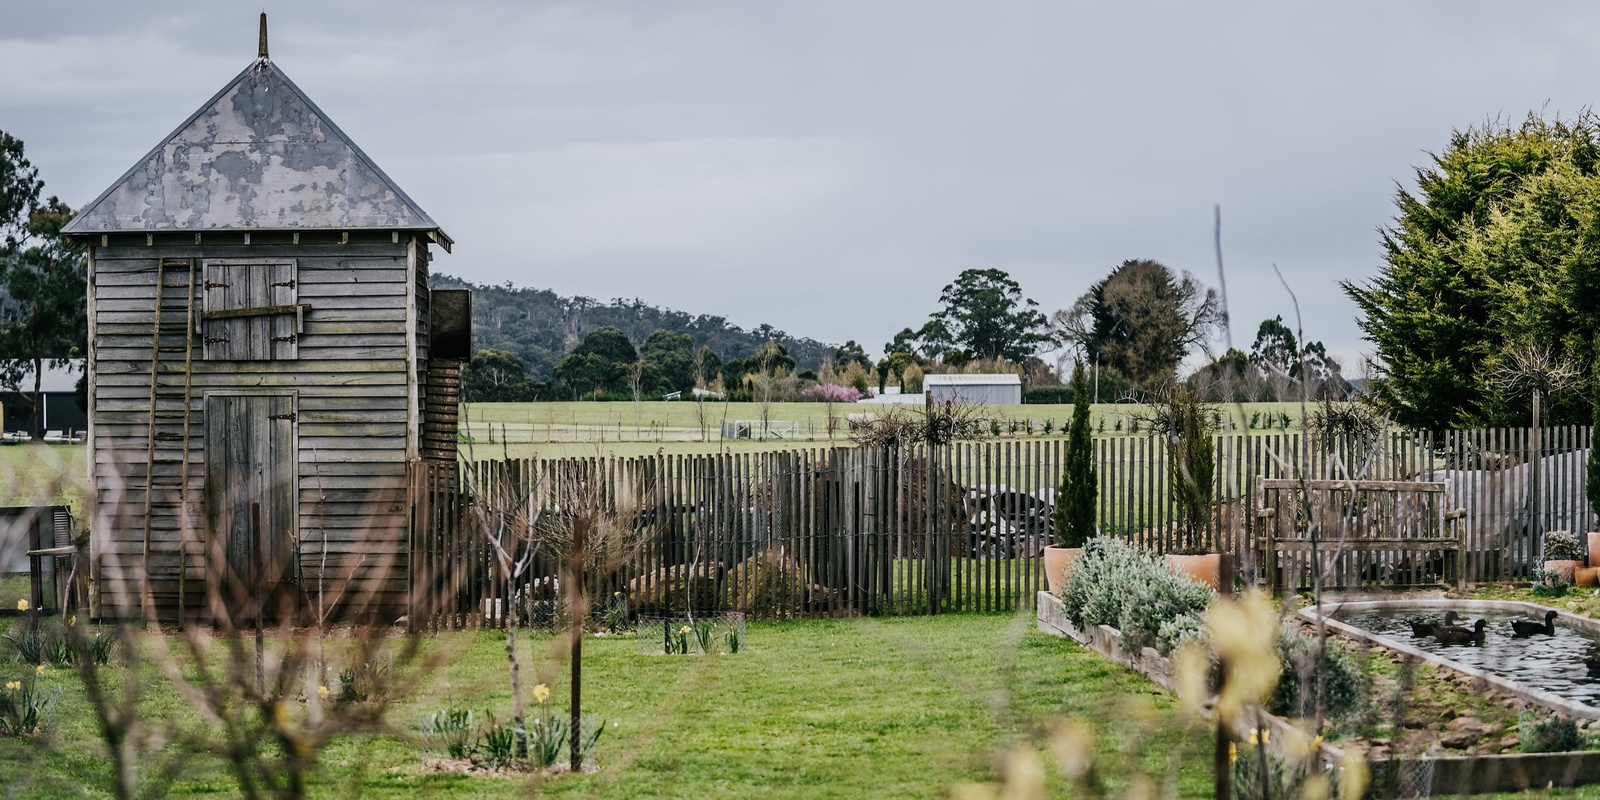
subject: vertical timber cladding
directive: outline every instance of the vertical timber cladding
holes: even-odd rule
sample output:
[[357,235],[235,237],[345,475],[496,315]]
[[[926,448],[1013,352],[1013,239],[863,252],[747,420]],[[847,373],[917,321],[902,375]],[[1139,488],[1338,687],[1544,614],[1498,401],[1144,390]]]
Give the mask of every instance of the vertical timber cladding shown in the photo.
[[295,612],[300,574],[296,554],[298,489],[298,465],[295,451],[296,399],[294,393],[244,394],[211,391],[203,398],[207,440],[214,444],[208,449],[205,476],[206,525],[211,533],[208,582],[218,588],[224,607],[232,609],[235,623],[262,613],[272,619]]

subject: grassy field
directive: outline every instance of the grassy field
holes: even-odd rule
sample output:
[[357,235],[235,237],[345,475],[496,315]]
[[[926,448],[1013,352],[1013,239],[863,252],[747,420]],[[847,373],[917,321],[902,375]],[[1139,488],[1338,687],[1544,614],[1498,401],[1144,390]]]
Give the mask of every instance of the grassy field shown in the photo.
[[69,504],[80,523],[87,520],[87,447],[80,445],[58,445],[30,444],[13,446],[0,446],[0,506],[16,506]]
[[[591,638],[585,646],[586,705],[612,724],[600,743],[597,774],[553,778],[535,788],[547,796],[624,798],[859,797],[944,797],[958,783],[995,780],[999,756],[1017,742],[1041,745],[1051,725],[1067,715],[1094,723],[1107,768],[1117,784],[1137,768],[1161,785],[1175,778],[1180,795],[1198,797],[1209,791],[1205,737],[1176,722],[1172,698],[1157,686],[1069,642],[1036,632],[1028,616],[964,616],[751,623],[747,650],[737,655],[675,657],[640,655],[629,638]],[[424,764],[431,756],[400,736],[358,736],[336,740],[322,752],[313,795],[326,796],[360,785],[368,797],[489,797],[531,791],[528,778],[437,771]],[[16,797],[105,796],[109,769],[82,695],[68,671],[50,668],[44,680],[63,686],[53,735],[42,741],[0,740],[0,762],[10,774],[3,794]],[[496,711],[503,720],[509,708],[503,635],[493,632],[442,633],[431,645],[447,662],[427,680],[425,695],[401,700],[389,715],[396,728],[408,729],[423,715],[444,706]],[[185,757],[173,794],[230,795],[238,791],[230,775],[211,757]],[[144,710],[191,728],[201,723],[161,677],[148,678]],[[539,674],[559,673],[557,658],[546,655]],[[533,642],[535,655],[555,651],[549,638]],[[23,668],[4,663],[0,676],[9,680]],[[567,697],[557,678],[553,698]]]
[[[461,448],[476,458],[516,458],[609,455],[625,456],[651,454],[659,450],[676,453],[751,452],[848,442],[846,422],[850,414],[884,414],[893,406],[862,404],[834,404],[834,431],[831,441],[828,432],[828,407],[821,403],[773,403],[768,418],[774,425],[793,422],[794,430],[779,441],[720,440],[721,423],[762,419],[760,403],[707,403],[650,401],[636,404],[624,402],[477,403],[463,406],[463,429],[471,436],[471,445]],[[1055,436],[1063,436],[1073,408],[1069,405],[1017,405],[985,408],[984,415],[1002,422],[1002,436],[1023,436],[1023,432],[1010,430],[1010,421],[1033,423],[1033,439],[1042,436],[1041,426],[1048,421]],[[1285,413],[1298,428],[1301,409],[1296,403],[1254,403],[1217,409],[1240,430],[1248,430],[1252,417],[1276,419],[1272,429],[1278,429]],[[1135,419],[1149,410],[1142,406],[1103,404],[1091,407],[1091,424],[1102,437],[1133,434]]]

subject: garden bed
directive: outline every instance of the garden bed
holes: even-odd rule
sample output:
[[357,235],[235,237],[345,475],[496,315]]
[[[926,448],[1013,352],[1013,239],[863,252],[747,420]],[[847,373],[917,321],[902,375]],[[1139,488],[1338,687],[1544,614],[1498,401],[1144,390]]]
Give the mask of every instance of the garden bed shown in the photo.
[[[1318,759],[1325,764],[1337,764],[1352,747],[1366,752],[1375,795],[1392,797],[1416,794],[1479,794],[1522,790],[1553,785],[1567,787],[1600,783],[1600,752],[1584,750],[1541,753],[1521,753],[1527,709],[1566,711],[1565,705],[1540,702],[1552,696],[1453,663],[1410,646],[1377,636],[1329,619],[1330,641],[1350,652],[1368,680],[1365,696],[1355,712],[1329,725]],[[1066,618],[1060,599],[1041,591],[1037,601],[1039,630],[1067,637],[1166,686],[1172,687],[1171,662],[1152,648],[1128,653],[1117,630],[1103,625],[1081,632]],[[1592,742],[1600,733],[1600,721],[1591,720],[1596,708],[1575,716],[1579,737]],[[1437,600],[1434,606],[1462,611],[1506,603]],[[1314,631],[1315,611],[1307,609],[1293,620],[1306,633]],[[1600,633],[1600,622],[1565,615],[1582,628]],[[1294,725],[1287,719],[1268,717],[1275,729]],[[1531,604],[1516,603],[1517,608],[1534,616]]]

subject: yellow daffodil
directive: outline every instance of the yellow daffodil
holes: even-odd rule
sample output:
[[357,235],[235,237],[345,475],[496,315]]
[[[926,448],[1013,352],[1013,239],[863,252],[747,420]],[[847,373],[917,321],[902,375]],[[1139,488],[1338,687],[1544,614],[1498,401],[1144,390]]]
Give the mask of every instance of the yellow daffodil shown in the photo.
[[29,607],[29,602],[25,599],[18,599],[16,607],[18,611],[27,611]]
[[545,684],[542,683],[535,686],[533,690],[534,699],[539,703],[544,703],[550,698],[550,688]]
[[1228,751],[1229,757],[1229,762],[1232,763],[1237,760],[1237,749],[1235,743],[1230,742]]
[[329,690],[327,686],[323,685],[319,685],[317,691],[319,699],[326,700],[329,695]]
[[68,621],[68,627],[75,627],[77,619],[76,615],[72,615]]
[[45,666],[41,664],[41,665],[36,666],[36,674],[42,676],[45,672]]
[[685,624],[681,629],[680,633],[686,634],[690,633],[692,630],[691,626]]
[[1270,730],[1266,729],[1252,729],[1249,736],[1249,743],[1253,745],[1264,744],[1270,742]]
[[20,691],[22,687],[22,683],[19,681],[10,681],[5,684],[6,691]]

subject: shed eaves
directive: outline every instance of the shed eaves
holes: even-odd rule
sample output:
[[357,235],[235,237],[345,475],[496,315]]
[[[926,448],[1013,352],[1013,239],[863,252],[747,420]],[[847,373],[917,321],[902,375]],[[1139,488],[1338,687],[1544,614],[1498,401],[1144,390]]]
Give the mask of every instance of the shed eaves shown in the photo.
[[271,61],[263,57],[249,66],[67,225],[64,233],[84,235],[121,232],[236,230],[387,229],[439,231],[438,225],[387,176]]

